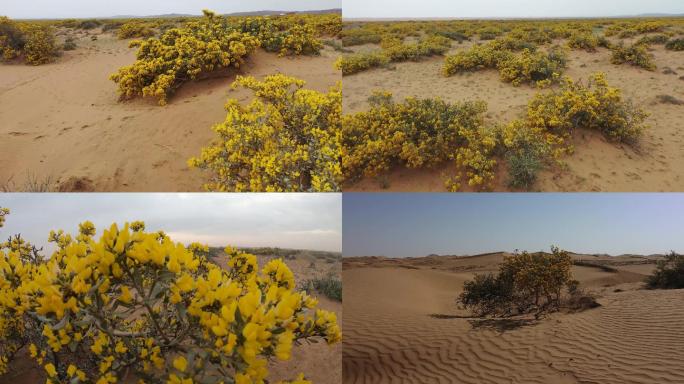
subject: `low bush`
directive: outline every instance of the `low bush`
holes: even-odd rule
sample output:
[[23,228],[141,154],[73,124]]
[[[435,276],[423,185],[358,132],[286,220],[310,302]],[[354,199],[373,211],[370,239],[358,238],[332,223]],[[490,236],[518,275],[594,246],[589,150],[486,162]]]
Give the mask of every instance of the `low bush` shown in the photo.
[[148,23],[139,21],[129,21],[120,26],[118,29],[117,35],[119,39],[144,38],[148,38],[154,36],[155,32],[152,25]]
[[6,61],[21,57],[27,64],[36,65],[46,64],[55,60],[59,53],[59,51],[53,29],[50,25],[34,23],[26,23],[18,24],[6,17],[0,17],[0,61]]
[[0,59],[4,61],[11,60],[19,56],[26,42],[26,38],[23,32],[15,22],[4,16],[0,16]]
[[[500,39],[484,45],[477,45],[466,51],[460,51],[453,55],[447,56],[442,70],[443,74],[447,76],[485,69],[498,69],[502,80],[517,85],[522,83],[539,84],[546,84],[557,80],[566,67],[566,55],[560,47],[552,47],[547,53],[526,48],[522,45],[518,46],[512,45],[511,40]],[[520,54],[513,51],[518,48],[522,48]]]
[[665,34],[657,34],[655,35],[651,35],[645,36],[637,40],[635,44],[639,45],[662,44],[666,44],[669,40],[670,38],[671,37]]
[[257,49],[260,43],[258,39],[250,34],[240,32],[229,26],[224,18],[216,17],[210,13],[196,21],[189,22],[182,29],[170,29],[159,38],[151,38],[145,41],[135,40],[130,45],[138,47],[135,64],[122,67],[110,77],[118,86],[121,99],[128,99],[138,96],[152,96],[158,99],[160,105],[165,105],[170,94],[184,82],[195,79],[202,74],[229,67],[239,67],[244,61],[245,56]]
[[534,130],[558,136],[555,141],[560,142],[578,128],[597,130],[609,139],[622,142],[635,143],[645,128],[643,122],[648,115],[623,98],[619,89],[610,87],[604,73],[597,73],[592,76],[585,86],[581,81],[574,82],[567,77],[558,91],[537,94],[528,105],[525,125]]
[[519,55],[512,55],[500,61],[497,65],[501,78],[504,82],[509,82],[516,86],[523,83],[534,84],[541,86],[548,85],[549,83],[558,81],[566,66],[567,59],[565,54],[561,48],[553,48],[546,53],[540,51],[534,52],[524,49]]
[[322,278],[318,278],[307,280],[304,285],[307,292],[315,291],[320,293],[333,300],[341,302],[342,300],[342,281],[332,275],[327,276]]
[[383,67],[388,65],[390,61],[388,57],[384,55],[381,51],[373,51],[375,52],[359,53],[348,55],[344,55],[339,58],[336,63],[336,68],[342,71],[343,76],[349,75],[361,72],[372,68]]
[[595,52],[597,47],[599,46],[599,39],[596,35],[589,33],[573,33],[568,39],[567,45],[571,48],[576,49],[582,49],[588,52]]
[[665,48],[669,50],[678,51],[684,51],[684,38],[679,38],[677,39],[673,39],[669,41],[665,44]]
[[256,98],[246,106],[241,105],[238,100],[232,99],[226,104],[227,114],[225,121],[212,127],[218,137],[217,141],[209,147],[203,149],[200,156],[189,161],[190,166],[211,171],[211,180],[204,189],[216,191],[267,191],[271,192],[300,191],[338,191],[341,177],[340,154],[341,84],[325,93],[304,89],[305,81],[278,74],[268,76],[262,82],[250,77],[238,77],[232,87],[242,86],[255,92]]
[[634,66],[637,66],[650,71],[655,71],[657,68],[652,54],[648,52],[645,45],[635,44],[627,47],[621,43],[612,47],[611,63],[618,65],[625,63],[628,63]]
[[567,253],[553,246],[550,254],[542,253],[531,254],[526,252],[518,253],[506,258],[500,266],[498,274],[476,275],[474,279],[464,283],[464,289],[458,300],[465,308],[471,311],[477,316],[490,316],[501,317],[520,314],[533,313],[539,314],[558,310],[563,306],[562,297],[563,292],[573,286],[577,289],[571,274],[572,259]]
[[505,50],[501,50],[491,44],[485,45],[476,45],[468,50],[460,51],[453,55],[447,56],[442,70],[444,75],[449,76],[457,74],[485,69],[497,68],[498,63],[512,56],[510,52]]
[[[376,92],[370,99],[371,106],[370,110],[343,117],[342,151],[343,172],[347,180],[355,180],[364,176],[375,176],[397,165],[413,168],[428,167],[447,161],[455,161],[459,171],[466,174],[468,183],[473,186],[481,186],[492,179],[495,162],[490,155],[496,144],[493,131],[484,128],[484,115],[487,105],[483,102],[467,102],[451,104],[438,99],[426,99],[408,98],[400,103],[395,103],[389,93]],[[452,189],[457,188],[456,182],[447,180]]]
[[684,288],[684,256],[676,253],[673,251],[662,260],[658,261],[654,272],[646,280],[647,286],[652,289],[679,289]]

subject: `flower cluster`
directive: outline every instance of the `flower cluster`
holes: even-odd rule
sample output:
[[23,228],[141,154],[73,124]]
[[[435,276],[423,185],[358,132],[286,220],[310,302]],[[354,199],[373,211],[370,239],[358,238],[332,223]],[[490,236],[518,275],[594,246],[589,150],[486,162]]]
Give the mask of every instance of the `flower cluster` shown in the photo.
[[340,161],[341,110],[342,106],[341,84],[332,88],[327,94],[303,88],[305,81],[279,74],[266,77],[262,82],[252,77],[238,77],[233,87],[241,86],[254,91],[256,98],[247,105],[242,105],[235,99],[229,100],[226,106],[227,112],[225,121],[212,127],[219,137],[213,145],[203,149],[200,156],[189,161],[189,165],[212,171],[211,182],[205,185],[206,190],[233,191],[336,191],[340,189],[341,170]]
[[[267,358],[290,359],[293,344],[312,338],[324,338],[329,344],[340,341],[341,335],[334,313],[318,310],[316,299],[296,290],[292,273],[280,259],[271,260],[260,271],[256,257],[227,247],[228,263],[223,268],[206,258],[208,248],[197,244],[186,246],[174,242],[162,233],[146,233],[142,222],[127,224],[120,228],[113,224],[99,239],[91,222],[80,224],[80,232],[75,238],[60,231],[50,233],[50,240],[56,243],[57,249],[49,260],[31,262],[22,258],[19,251],[10,249],[0,253],[0,352],[7,353],[8,328],[31,334],[29,352],[44,367],[48,383],[116,383],[131,374],[145,383],[189,383],[198,382],[265,383],[268,377]],[[30,329],[6,321],[13,318],[27,320]],[[292,383],[308,383],[301,374]]]

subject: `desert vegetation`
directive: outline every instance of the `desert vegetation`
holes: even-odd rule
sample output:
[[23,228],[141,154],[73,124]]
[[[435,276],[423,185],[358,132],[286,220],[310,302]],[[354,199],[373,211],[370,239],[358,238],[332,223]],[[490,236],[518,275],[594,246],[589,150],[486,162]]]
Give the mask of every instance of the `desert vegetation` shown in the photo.
[[[439,175],[444,190],[527,190],[539,188],[540,174],[567,174],[569,160],[576,164],[584,159],[573,158],[587,131],[596,132],[610,144],[630,152],[641,153],[647,145],[642,141],[653,117],[657,118],[641,100],[635,100],[634,90],[624,91],[625,78],[614,74],[634,69],[652,72],[664,67],[663,74],[677,73],[659,61],[663,51],[674,50],[682,35],[682,18],[660,18],[651,20],[638,19],[465,21],[456,20],[363,22],[347,21],[341,34],[343,45],[352,52],[343,54],[338,63],[343,72],[345,85],[351,90],[345,94],[345,114],[343,122],[343,169],[345,188],[367,190],[385,188],[398,180],[407,191],[410,181],[397,178],[419,176],[421,168],[428,175]],[[432,40],[447,48],[419,54],[394,55],[392,47],[418,47]],[[500,102],[493,88],[507,93],[506,100],[527,100],[525,111],[521,114],[519,105],[495,105]],[[463,110],[456,119],[449,114],[465,105],[476,105],[464,126]],[[500,81],[520,89],[514,92],[490,82],[492,70]],[[406,77],[417,72],[426,85],[416,89],[418,82]],[[489,88],[483,98],[479,81],[482,77]],[[392,85],[379,88],[368,83]],[[586,179],[588,175],[575,175],[576,179]],[[411,113],[400,113],[409,108]]]
[[560,160],[562,155],[573,152],[569,140],[578,129],[596,130],[612,141],[632,144],[636,143],[645,128],[644,122],[647,114],[623,98],[619,90],[609,85],[604,74],[596,73],[587,83],[575,82],[568,78],[564,79],[558,90],[539,92],[528,104],[526,113],[520,118],[503,125],[488,126],[485,120],[487,105],[484,101],[451,104],[438,99],[424,99],[408,98],[402,103],[394,102],[390,93],[376,93],[369,101],[371,110],[343,116],[343,171],[347,180],[354,180],[364,176],[375,176],[398,165],[413,168],[427,167],[447,161],[454,161],[455,169],[444,179],[448,189],[454,191],[459,190],[464,182],[471,187],[487,189],[494,180],[496,163],[501,162],[508,165],[512,186],[526,188],[533,184],[537,174],[544,166]]
[[571,273],[572,259],[568,253],[552,246],[551,254],[522,252],[505,258],[499,269],[498,274],[476,274],[473,280],[464,282],[463,291],[457,301],[478,316],[496,316],[503,317],[522,314],[533,313],[538,317],[542,314],[559,310],[564,307],[575,306],[580,303],[596,305],[592,297],[577,298],[581,293],[578,281],[573,279]]
[[[18,234],[0,245],[0,373],[5,372],[18,350],[25,349],[43,369],[48,383],[114,383],[132,379],[152,383],[229,382],[240,383],[263,382],[268,379],[267,362],[271,359],[287,360],[291,358],[293,344],[321,338],[330,344],[340,341],[341,335],[334,313],[318,309],[316,299],[297,289],[293,274],[281,259],[274,259],[259,268],[256,256],[229,247],[225,249],[227,266],[208,261],[208,247],[194,243],[187,246],[173,241],[162,232],[146,232],[144,223],[136,221],[119,228],[115,223],[98,238],[93,223],[83,222],[74,236],[60,230],[51,232],[49,238],[57,250],[48,258]],[[292,383],[309,383],[303,374],[292,373]],[[0,212],[0,223],[4,223],[9,211],[3,208]]]
[[[186,126],[167,130],[185,136],[198,137],[196,124],[204,124],[203,143],[189,146],[183,138],[179,157],[176,144],[160,145],[147,138],[142,144],[151,147],[136,153],[154,152],[153,146],[173,156],[173,160],[152,160],[148,158],[129,163],[136,171],[143,167],[158,175],[161,164],[176,163],[190,187],[177,185],[176,189],[231,191],[339,191],[341,182],[340,145],[341,85],[335,75],[334,59],[320,58],[322,52],[329,57],[338,43],[342,27],[340,14],[299,13],[274,16],[225,16],[206,10],[198,17],[160,17],[121,19],[84,19],[25,21],[0,18],[0,50],[7,65],[23,61],[32,64],[50,64],[65,73],[91,59],[102,60],[97,66],[108,72],[82,81],[89,87],[84,104],[94,108],[73,113],[66,120],[92,119],[91,111],[106,106],[110,109],[90,122],[74,121],[83,132],[88,127],[103,131],[113,122],[112,114],[125,114],[119,118],[130,123],[131,114],[145,106],[146,115],[168,115],[161,107],[179,110],[189,106],[169,105],[182,88],[190,88],[182,102],[189,103],[188,96],[206,88],[205,97],[217,90],[206,83],[226,82],[222,91],[226,96],[213,104],[218,114],[226,107],[223,120],[205,103],[193,112],[179,112],[171,121]],[[54,174],[54,170],[45,169],[39,164],[20,169],[5,168],[0,180],[3,189],[21,189],[26,183],[17,174],[36,174],[37,179],[50,179],[55,183],[49,189],[64,190],[72,177],[81,180],[87,190],[117,190],[143,180],[124,182],[117,181],[117,186],[96,186],[93,179],[110,180],[116,169],[98,170],[102,174],[94,177]],[[74,126],[62,120],[63,130],[50,128],[33,142],[24,142],[25,146],[37,146],[43,138],[75,135]],[[28,127],[24,118],[18,118],[2,134],[21,141]],[[7,82],[17,81],[21,89],[7,88],[8,93],[25,91],[30,81],[13,80],[11,75]],[[107,100],[100,99],[105,90],[92,87],[108,77],[111,82],[107,87]],[[152,112],[147,99],[160,105],[160,112]],[[255,92],[252,101],[243,99],[244,92]],[[21,72],[22,76],[40,76],[40,72]],[[97,141],[94,137],[87,147],[94,150]],[[109,99],[116,100],[117,93],[120,103],[111,107]],[[316,65],[324,67],[312,74],[310,68]],[[286,56],[307,64],[305,69]],[[73,100],[53,98],[54,102],[66,100],[73,107]],[[69,173],[80,167],[71,164]],[[326,79],[320,78],[322,73],[331,73]],[[215,131],[217,140],[210,140]],[[114,60],[107,56],[117,54]],[[34,149],[31,153],[44,153]]]
[[671,251],[663,260],[658,261],[655,271],[646,280],[647,286],[652,289],[680,289],[684,288],[684,256]]

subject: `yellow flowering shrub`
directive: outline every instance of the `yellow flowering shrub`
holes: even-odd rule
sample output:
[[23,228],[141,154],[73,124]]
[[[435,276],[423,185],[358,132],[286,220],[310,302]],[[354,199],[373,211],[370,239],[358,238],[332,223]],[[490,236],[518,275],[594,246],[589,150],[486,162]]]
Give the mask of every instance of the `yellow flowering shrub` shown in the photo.
[[648,115],[623,98],[620,90],[609,86],[605,73],[596,73],[589,80],[585,86],[580,80],[575,82],[570,79],[566,78],[558,91],[537,94],[528,104],[527,113],[524,119],[526,125],[538,131],[545,132],[558,136],[555,143],[561,143],[560,139],[569,137],[575,130],[580,128],[597,130],[609,139],[622,142],[633,143],[639,138],[645,128],[644,121]]
[[646,46],[642,44],[634,44],[630,46],[626,46],[621,43],[612,47],[611,63],[618,65],[626,63],[643,68],[650,71],[655,71],[657,67],[654,61],[654,56],[649,52],[647,50]]
[[597,47],[599,46],[599,38],[595,35],[591,33],[573,33],[568,39],[567,45],[571,48],[576,49],[580,49],[584,50],[588,52],[595,52]]
[[25,38],[23,33],[17,24],[8,18],[0,15],[0,61],[4,61],[11,60],[19,56],[25,43]]
[[493,44],[479,44],[472,47],[468,50],[462,50],[453,55],[446,56],[444,65],[442,71],[445,76],[449,76],[462,73],[495,68],[502,61],[512,56],[511,52],[507,50],[502,50],[497,46]]
[[[318,38],[319,31],[316,25],[326,31],[333,29],[328,24],[340,19],[324,15],[319,17],[323,20],[320,24],[312,24],[317,16],[300,16],[296,18],[285,17],[272,19],[268,17],[242,18],[223,17],[205,9],[203,17],[186,21],[180,27],[166,29],[160,38],[150,38],[144,41],[134,40],[130,46],[137,47],[136,60],[132,65],[122,67],[110,77],[118,86],[121,99],[128,99],[138,96],[150,96],[158,98],[160,105],[165,105],[171,93],[183,83],[220,69],[233,67],[238,68],[243,64],[246,57],[260,47],[284,55],[318,54],[323,45]],[[141,27],[143,31],[147,24],[138,21],[131,21],[120,28],[120,37],[138,34]]]
[[17,23],[6,17],[0,16],[0,61],[6,61],[14,59],[21,56],[27,64],[36,65],[46,64],[52,62],[58,56],[59,50],[57,46],[53,28],[49,25],[40,23]]
[[372,68],[388,66],[390,59],[380,51],[372,51],[374,52],[360,53],[356,53],[348,55],[344,55],[339,57],[335,64],[336,68],[342,71],[342,75],[345,76],[361,72]]
[[551,82],[557,81],[564,70],[566,66],[566,56],[563,50],[557,47],[551,49],[546,53],[539,51],[533,52],[527,49],[523,49],[521,53],[517,55],[512,55],[500,61],[497,66],[502,80],[517,86],[523,83],[535,84],[539,86],[544,86]]
[[[467,72],[497,68],[502,80],[517,85],[522,83],[543,84],[556,80],[566,67],[566,55],[560,47],[554,47],[545,52],[537,51],[535,46],[530,47],[520,40],[504,38],[495,40],[483,45],[476,45],[471,48],[446,57],[442,71],[445,76],[450,76]],[[521,53],[514,53],[520,49]]]
[[52,27],[35,24],[25,24],[22,28],[25,38],[25,44],[23,48],[23,52],[26,63],[33,65],[37,65],[46,64],[54,61],[58,54],[58,49]]
[[341,115],[341,84],[324,93],[304,88],[305,81],[279,74],[265,77],[261,82],[252,77],[238,77],[232,87],[242,86],[254,91],[256,98],[245,107],[232,98],[226,105],[227,113],[225,121],[212,127],[218,137],[213,145],[203,149],[200,156],[189,160],[189,165],[211,171],[211,182],[205,185],[206,190],[223,191],[338,191],[341,177],[340,155]]
[[408,98],[401,103],[394,102],[390,93],[377,92],[370,98],[371,110],[343,116],[342,159],[343,170],[346,180],[352,181],[365,176],[375,176],[390,169],[394,166],[404,166],[410,168],[430,167],[446,161],[454,161],[458,172],[454,180],[445,180],[451,189],[455,189],[462,172],[466,175],[468,183],[473,186],[485,185],[492,179],[495,162],[491,158],[491,153],[496,144],[492,134],[484,127],[484,115],[487,105],[483,102],[466,102],[455,104],[450,104],[438,99],[426,99]]
[[128,21],[120,26],[117,35],[119,39],[140,38],[145,38],[154,36],[155,32],[152,25],[144,22],[138,21]]
[[238,67],[243,63],[244,57],[255,50],[260,44],[259,40],[250,34],[241,32],[227,23],[226,19],[207,12],[206,16],[198,20],[186,23],[184,27],[169,29],[159,38],[151,38],[144,41],[134,40],[130,45],[138,47],[135,63],[121,68],[109,78],[118,84],[120,97],[125,100],[137,96],[152,96],[158,98],[160,105],[166,104],[169,94],[184,82],[195,79],[202,74],[223,68]]
[[[57,249],[48,260],[37,262],[23,260],[16,251],[0,252],[0,314],[3,319],[11,316],[39,324],[27,350],[44,367],[48,383],[116,383],[132,376],[146,383],[265,383],[268,379],[267,361],[272,358],[290,360],[293,343],[321,337],[330,344],[341,341],[341,333],[334,313],[318,309],[316,300],[296,289],[293,274],[280,258],[270,261],[259,270],[256,257],[229,247],[225,251],[229,258],[225,269],[209,261],[206,246],[175,243],[163,233],[146,233],[142,222],[127,223],[121,229],[114,224],[97,239],[91,222],[79,225],[79,235],[73,237],[61,231],[49,234]],[[309,383],[300,374],[292,383]]]
[[363,71],[372,68],[385,66],[391,62],[416,61],[424,57],[438,55],[442,55],[451,48],[451,40],[447,37],[436,35],[430,35],[415,43],[406,43],[400,38],[390,35],[385,35],[381,42],[381,49],[374,51],[363,53],[356,53],[341,56],[336,63],[336,68],[342,70],[342,75],[349,75]]
[[490,316],[503,317],[527,313],[534,313],[539,314],[558,310],[562,305],[561,296],[565,288],[569,292],[577,289],[577,283],[572,278],[571,268],[573,264],[571,256],[565,251],[552,246],[551,253],[529,253],[525,251],[504,258],[497,274],[476,274],[474,279],[464,283],[464,288],[458,300],[465,308],[470,310],[478,316]]

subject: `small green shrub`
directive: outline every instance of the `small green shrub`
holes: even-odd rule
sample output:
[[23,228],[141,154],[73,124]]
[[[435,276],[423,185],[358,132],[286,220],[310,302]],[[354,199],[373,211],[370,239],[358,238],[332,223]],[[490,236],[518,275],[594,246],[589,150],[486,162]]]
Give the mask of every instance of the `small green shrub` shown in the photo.
[[336,63],[336,67],[341,70],[343,75],[349,75],[364,71],[372,68],[383,67],[389,64],[389,60],[381,51],[374,51],[376,52],[363,53],[359,53],[341,56]]
[[331,274],[327,276],[322,278],[317,278],[311,279],[305,282],[305,290],[308,292],[315,291],[320,293],[333,300],[341,302],[342,300],[342,281]]
[[684,51],[684,38],[679,38],[677,39],[673,39],[669,41],[665,44],[665,48],[669,50],[678,51]]
[[637,66],[650,71],[655,71],[657,67],[654,61],[653,55],[647,51],[646,46],[638,44],[626,47],[621,43],[612,48],[613,53],[611,59],[611,63],[618,65],[625,63],[628,63],[634,66]]
[[657,262],[656,270],[647,278],[646,283],[649,288],[654,289],[679,289],[684,288],[684,256],[676,253],[673,251],[665,257],[665,259]]

